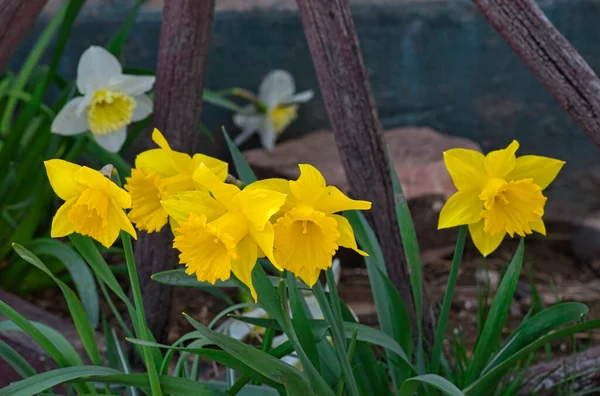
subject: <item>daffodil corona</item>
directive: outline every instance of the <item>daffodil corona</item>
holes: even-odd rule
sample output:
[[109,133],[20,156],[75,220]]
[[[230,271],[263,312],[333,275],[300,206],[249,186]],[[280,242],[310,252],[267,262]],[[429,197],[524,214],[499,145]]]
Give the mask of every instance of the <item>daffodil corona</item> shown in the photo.
[[326,186],[326,181],[320,172],[311,165],[301,164],[300,169],[301,174],[297,181],[289,181],[282,179],[269,179],[252,183],[245,189],[269,189],[286,194],[287,200],[275,218],[274,229],[275,233],[274,254],[278,264],[293,273],[311,287],[315,284],[321,271],[331,267],[332,258],[339,246],[348,247],[363,255],[367,254],[358,249],[351,226],[347,219],[334,213],[347,210],[367,210],[371,208],[371,202],[350,199],[334,186]]
[[543,191],[555,178],[564,164],[563,161],[545,157],[530,155],[517,158],[515,154],[520,145],[514,140],[507,148],[490,152],[487,156],[473,150],[463,149],[452,149],[444,152],[444,160],[447,168],[458,191],[447,201],[440,214],[438,229],[447,228],[462,225],[468,225],[473,242],[481,253],[486,256],[495,251],[506,235],[518,235],[523,237],[535,231],[544,235],[546,231],[542,218],[546,201]]
[[64,236],[74,233],[90,236],[106,247],[110,247],[116,240],[121,229],[136,238],[136,232],[123,210],[131,207],[131,198],[128,193],[98,171],[62,160],[54,159],[45,162],[46,171],[51,185],[56,194],[66,202],[58,210],[53,220],[51,230],[51,236],[55,238]]
[[203,187],[194,182],[192,175],[202,162],[216,175],[219,180],[224,181],[227,175],[228,169],[227,163],[211,157],[201,154],[190,155],[172,150],[168,142],[158,130],[154,128],[152,139],[160,148],[145,151],[138,155],[135,162],[135,167],[132,171],[131,177],[127,178],[125,188],[132,196],[132,209],[129,213],[129,217],[139,230],[143,230],[150,233],[160,231],[167,222],[168,214],[161,204],[161,200],[165,199],[177,192],[194,190]]
[[196,274],[198,281],[207,281],[214,284],[218,279],[225,280],[229,278],[232,271],[240,281],[248,286],[254,299],[258,300],[253,286],[251,274],[258,257],[266,256],[277,268],[278,265],[273,254],[273,244],[274,234],[273,227],[269,220],[279,210],[286,200],[286,196],[278,192],[261,189],[240,189],[233,185],[224,183],[204,164],[200,164],[194,175],[194,180],[205,188],[208,192],[199,190],[182,192],[162,201],[163,206],[171,218],[177,222],[178,226],[175,231],[174,247],[180,251],[180,263],[187,265],[186,274]]
[[92,46],[81,55],[77,72],[77,88],[84,96],[74,98],[58,113],[51,126],[51,132],[62,135],[74,135],[90,131],[97,143],[109,151],[116,152],[120,150],[126,139],[126,128],[130,123],[144,119],[151,113],[153,108],[151,99],[145,93],[151,89],[155,80],[154,76],[137,76],[123,74],[121,65],[113,55],[101,47]]

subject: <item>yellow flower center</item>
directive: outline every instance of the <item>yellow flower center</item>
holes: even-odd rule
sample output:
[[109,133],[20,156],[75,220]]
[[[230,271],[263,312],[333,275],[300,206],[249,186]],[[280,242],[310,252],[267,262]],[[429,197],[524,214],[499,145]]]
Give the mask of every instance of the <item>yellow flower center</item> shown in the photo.
[[205,215],[190,214],[188,221],[180,222],[176,231],[177,235],[174,240],[173,246],[180,251],[180,263],[187,265],[186,273],[191,274],[195,273],[199,281],[207,281],[214,284],[217,279],[225,280],[229,278],[231,269],[231,260],[238,259],[237,244],[248,232],[248,225],[241,212],[228,212],[214,221],[207,224]]
[[100,240],[107,234],[108,224],[108,216],[110,199],[103,191],[88,188],[82,192],[77,201],[68,212],[68,217],[73,225],[75,231],[83,235],[88,235],[95,239]]
[[298,105],[287,105],[283,106],[281,105],[274,108],[269,115],[274,127],[276,134],[281,134],[297,117],[298,109]]
[[337,240],[341,237],[336,220],[332,217],[306,206],[299,206],[292,209],[279,219],[274,226],[275,234],[274,244],[275,252],[275,257],[279,265],[300,277],[311,286],[316,282],[319,272],[330,267],[332,262],[332,257],[338,248]]
[[157,172],[149,170],[145,168],[139,169],[134,168],[130,178],[127,178],[127,183],[124,188],[130,193],[132,201],[132,209],[128,215],[130,219],[140,230],[144,230],[151,233],[159,231],[167,222],[168,215],[162,206],[161,201],[167,194],[167,187],[165,181],[159,176]]
[[102,135],[112,133],[131,123],[136,104],[135,99],[131,96],[116,91],[108,90],[95,91],[89,107],[88,114],[89,127],[92,133]]
[[544,212],[544,206],[547,198],[542,193],[542,189],[534,183],[534,179],[528,178],[508,182],[498,178],[491,178],[479,196],[483,203],[484,208],[480,215],[485,219],[484,226],[484,231],[493,236],[506,232],[512,237],[515,233],[521,236],[532,233],[531,224],[540,222]]

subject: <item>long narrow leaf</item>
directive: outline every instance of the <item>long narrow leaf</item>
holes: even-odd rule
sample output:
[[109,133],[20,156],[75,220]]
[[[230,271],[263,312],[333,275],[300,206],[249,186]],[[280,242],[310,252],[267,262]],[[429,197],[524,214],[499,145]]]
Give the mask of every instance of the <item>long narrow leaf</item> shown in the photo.
[[427,374],[408,379],[403,384],[398,393],[398,396],[413,396],[421,385],[428,385],[438,389],[448,396],[465,396],[462,391],[449,381],[442,377],[432,374]]
[[36,374],[35,369],[15,350],[11,346],[4,342],[0,340],[0,359],[4,361],[16,371],[20,376],[24,378],[32,376]]

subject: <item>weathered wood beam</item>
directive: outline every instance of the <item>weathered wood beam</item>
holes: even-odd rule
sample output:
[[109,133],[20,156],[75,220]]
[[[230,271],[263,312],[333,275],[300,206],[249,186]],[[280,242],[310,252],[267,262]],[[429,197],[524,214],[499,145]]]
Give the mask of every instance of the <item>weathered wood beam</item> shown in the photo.
[[600,149],[600,81],[595,73],[568,40],[554,27],[534,0],[473,0],[486,18],[528,67],[542,84],[554,97],[564,109]]
[[18,0],[0,0],[0,75],[4,72],[13,54],[30,30],[43,8],[46,4],[48,0],[30,0],[26,1]]
[[[191,154],[195,152],[198,140],[198,130],[200,122],[205,71],[209,50],[210,35],[214,13],[214,0],[168,0],[164,6],[158,53],[157,76],[155,87],[153,121],[152,126],[158,128],[165,136],[173,149]],[[172,305],[172,288],[157,283],[150,279],[152,274],[173,268],[177,261],[177,255],[172,246],[172,237],[170,228],[166,227],[161,232],[154,234],[140,233],[135,248],[135,255],[149,328],[160,343],[166,341]],[[155,147],[147,133],[147,147]]]
[[352,194],[356,198],[367,200],[373,203],[372,210],[366,213],[366,217],[373,228],[381,245],[390,278],[397,288],[411,315],[413,329],[416,329],[416,318],[408,271],[397,223],[395,205],[390,170],[385,148],[382,142],[382,128],[370,87],[367,71],[364,65],[348,1],[344,0],[298,0],[297,3],[319,82],[324,101],[335,136],[336,143]]

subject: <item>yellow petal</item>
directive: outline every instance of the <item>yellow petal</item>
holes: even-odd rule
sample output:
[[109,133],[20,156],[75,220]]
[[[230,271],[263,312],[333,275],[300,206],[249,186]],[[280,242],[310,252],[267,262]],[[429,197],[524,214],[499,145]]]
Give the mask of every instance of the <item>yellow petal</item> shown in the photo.
[[501,233],[494,236],[490,235],[484,231],[484,221],[482,220],[478,222],[469,225],[469,230],[473,241],[475,245],[484,257],[490,254],[498,248],[504,238],[506,233]]
[[538,221],[540,222],[530,223],[531,230],[532,230],[541,234],[545,236],[546,234],[546,229],[543,220]]
[[200,165],[193,174],[193,179],[202,186],[209,190],[216,200],[225,206],[228,210],[235,210],[236,206],[233,201],[234,197],[240,192],[239,188],[231,184],[227,184],[218,179],[205,164],[200,164]]
[[252,227],[249,228],[249,235],[254,241],[260,249],[259,256],[266,256],[269,260],[278,270],[283,271],[283,269],[277,262],[274,255],[274,229],[271,223],[267,223],[264,228],[264,229],[260,231]]
[[138,229],[143,230],[149,233],[160,231],[167,222],[168,214],[161,205],[161,198],[167,194],[167,189],[163,180],[156,171],[150,170],[146,168],[137,169],[133,167],[131,175],[127,180],[125,188],[130,194],[132,199],[132,209],[129,213],[128,216]]
[[467,189],[482,189],[488,179],[484,169],[484,163],[485,157],[479,151],[459,148],[448,150],[444,152],[444,161],[447,169],[455,185],[458,190]]
[[278,212],[274,215],[272,219],[273,221],[282,216],[288,211],[292,209],[296,205],[297,201],[292,194],[289,185],[289,181],[284,179],[276,178],[272,178],[270,179],[258,180],[246,186],[244,189],[245,190],[261,189],[268,190],[279,192],[286,195],[286,200]]
[[119,229],[124,231],[129,234],[135,239],[137,239],[137,235],[135,230],[131,222],[125,213],[123,209],[118,207],[112,202],[109,212],[109,216],[108,220],[109,222],[113,221],[118,225]]
[[371,202],[360,200],[355,200],[348,197],[337,188],[333,186],[329,186],[325,188],[326,193],[321,195],[319,199],[314,204],[314,208],[324,213],[329,214],[349,210],[370,210],[372,205]]
[[224,206],[218,202],[206,192],[200,191],[187,191],[180,192],[166,198],[161,201],[162,206],[167,212],[170,217],[177,222],[187,221],[191,214],[202,215],[206,217],[208,222],[211,222],[224,214],[226,210]]
[[507,180],[518,180],[526,178],[534,178],[534,183],[544,189],[555,179],[565,162],[560,160],[540,156],[530,155],[517,158],[515,167],[507,176]]
[[368,256],[368,254],[358,248],[357,244],[355,239],[353,230],[349,222],[345,217],[338,215],[331,215],[336,221],[338,226],[338,230],[340,234],[340,237],[337,243],[340,246],[346,247],[351,249],[363,256]]
[[248,287],[255,302],[258,302],[258,296],[252,282],[252,272],[257,260],[257,244],[249,237],[245,237],[238,243],[237,247],[238,259],[231,261],[231,269],[235,276]]
[[[108,223],[105,232],[101,234],[94,234],[90,236],[100,242],[104,247],[108,248],[112,246],[115,242],[119,236],[121,230],[120,225],[118,221],[113,221]],[[113,211],[110,211],[111,214],[109,219],[116,220],[115,213],[111,213]]]
[[249,190],[245,189],[234,197],[234,202],[254,227],[258,230],[263,230],[265,225],[274,214],[277,213],[286,200],[286,195],[275,191],[255,189]]
[[477,222],[481,219],[481,212],[483,209],[483,203],[475,192],[467,190],[459,190],[448,199],[441,211],[438,224],[438,229],[443,229],[465,224],[471,224]]
[[79,170],[81,166],[59,159],[53,159],[44,162],[49,181],[53,189],[58,196],[65,201],[69,199],[78,196],[83,191],[84,187],[77,183],[74,177],[75,172]]
[[135,161],[135,167],[139,169],[149,169],[154,171],[164,178],[176,175],[178,172],[172,163],[168,152],[162,149],[151,149],[138,154]]
[[53,219],[51,229],[51,237],[54,238],[64,237],[65,236],[74,233],[75,231],[73,223],[69,220],[68,214],[73,205],[78,199],[75,197],[66,201],[57,211]]
[[514,168],[516,164],[516,158],[515,154],[519,147],[519,143],[515,140],[505,149],[496,150],[487,154],[484,165],[487,173],[490,176],[504,179]]
[[192,159],[193,165],[194,170],[203,162],[219,180],[224,181],[228,174],[228,166],[227,162],[222,161],[218,159],[202,154],[195,154]]
[[131,197],[129,193],[123,189],[119,187],[113,182],[98,171],[84,166],[74,173],[75,180],[80,184],[89,188],[102,191],[108,195],[114,202],[122,208],[131,208]]
[[297,200],[306,203],[311,204],[319,199],[326,191],[326,183],[324,177],[316,168],[311,165],[305,164],[299,164],[300,172],[300,177],[295,181],[290,181],[289,186],[292,193]]
[[152,139],[161,149],[170,150],[170,146],[168,142],[162,133],[156,128],[154,128],[152,134]]

